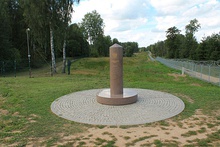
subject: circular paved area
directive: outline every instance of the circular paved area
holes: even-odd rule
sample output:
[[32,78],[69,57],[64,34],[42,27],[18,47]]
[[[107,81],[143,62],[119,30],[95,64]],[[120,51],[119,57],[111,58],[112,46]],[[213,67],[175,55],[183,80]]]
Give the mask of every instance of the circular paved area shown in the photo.
[[53,113],[54,113],[60,117],[73,121],[81,123],[91,124],[98,125],[132,125],[143,124],[157,121],[166,119],[174,116],[180,113],[184,110],[185,106],[182,100],[175,96],[167,93],[156,91],[144,89],[131,89],[138,93],[138,100],[136,103],[128,105],[116,106],[105,105],[99,104],[96,100],[96,94],[102,91],[104,89],[92,89],[94,90],[89,90],[76,92],[68,95],[63,96],[54,101],[51,105],[51,109]]

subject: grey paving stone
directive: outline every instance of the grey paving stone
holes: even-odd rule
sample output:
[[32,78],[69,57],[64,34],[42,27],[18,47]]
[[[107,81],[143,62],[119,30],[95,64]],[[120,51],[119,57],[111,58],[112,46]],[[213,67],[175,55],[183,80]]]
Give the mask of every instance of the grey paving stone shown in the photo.
[[175,96],[168,93],[163,92],[144,89],[130,89],[138,92],[138,100],[136,103],[128,105],[116,106],[105,105],[99,104],[96,100],[96,94],[104,89],[94,89],[90,90],[81,91],[69,94],[61,97],[57,99],[51,104],[51,111],[60,117],[73,121],[81,123],[99,125],[133,125],[149,123],[166,119],[174,116],[179,114],[184,110],[185,106],[182,100]]

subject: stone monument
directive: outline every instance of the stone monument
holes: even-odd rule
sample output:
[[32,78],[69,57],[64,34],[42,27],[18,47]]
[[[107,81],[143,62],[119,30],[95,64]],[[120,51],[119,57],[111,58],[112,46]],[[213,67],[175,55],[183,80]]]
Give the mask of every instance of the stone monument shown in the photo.
[[[65,95],[55,100],[51,105],[51,111],[60,117],[76,122],[89,124],[96,125],[113,125],[117,126],[122,125],[136,125],[150,123],[163,120],[174,116],[178,114],[184,110],[185,106],[182,100],[177,97],[167,93],[152,90],[144,89],[133,89],[123,88],[123,52],[122,47],[117,44],[110,47],[110,88],[106,89],[94,89],[75,92],[71,94]],[[137,104],[135,102],[138,100]]]
[[135,91],[129,89],[123,88],[123,50],[121,46],[117,44],[115,44],[109,48],[110,56],[110,89],[105,89],[98,93],[96,97],[98,103],[109,105],[123,105],[135,103],[137,100],[138,95],[137,94]]

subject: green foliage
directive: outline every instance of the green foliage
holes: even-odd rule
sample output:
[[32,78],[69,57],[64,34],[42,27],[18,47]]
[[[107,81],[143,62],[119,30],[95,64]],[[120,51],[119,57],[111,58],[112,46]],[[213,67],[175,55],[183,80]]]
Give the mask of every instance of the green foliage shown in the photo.
[[[56,66],[55,55],[59,54],[59,52],[63,45],[66,40],[66,36],[68,24],[70,21],[73,10],[72,5],[73,7],[74,0],[67,0],[63,1],[61,0],[57,1],[53,1],[41,0],[43,1],[20,0],[20,5],[23,9],[23,14],[25,18],[25,21],[27,25],[30,29],[31,39],[31,43],[33,43],[29,46],[32,48],[33,46],[35,52],[35,49],[35,48],[39,48],[41,50],[40,53],[43,49],[45,51],[43,56],[46,57],[51,58],[51,64],[53,73],[56,73]],[[48,48],[50,48],[50,51],[48,51]],[[65,51],[65,46],[64,49]]]
[[184,52],[183,52],[181,57],[184,58],[196,59],[196,50],[198,47],[198,41],[197,43],[196,39],[194,35],[196,31],[197,32],[200,27],[201,27],[197,19],[192,19],[194,20],[191,20],[189,24],[185,26],[185,31],[186,35]]
[[1,1],[0,2],[0,33],[1,31],[0,36],[0,61],[3,60],[13,60],[15,59],[20,60],[20,51],[24,46],[24,45],[20,43],[23,42],[24,36],[25,35],[21,35],[21,34],[23,27],[22,20],[19,19],[23,19],[21,11],[21,9],[18,4],[17,2],[19,1],[15,0],[3,0]]
[[167,38],[172,40],[176,38],[176,35],[180,33],[180,31],[177,27],[173,26],[174,27],[168,28],[168,30],[166,32],[166,36]]
[[87,13],[84,17],[81,23],[80,22],[80,27],[82,31],[84,38],[88,39],[90,44],[91,49],[90,56],[95,57],[104,56],[108,56],[109,54],[109,48],[112,44],[112,41],[110,36],[104,36],[104,24],[103,20],[96,10],[95,10],[90,13]]
[[198,139],[194,140],[195,143],[193,144],[185,145],[185,147],[190,147],[199,146],[203,147],[203,146],[207,147],[205,146],[209,147],[207,146],[212,146],[214,145],[210,143],[217,142],[214,146],[218,146],[219,145],[218,141],[220,140],[220,130],[218,130],[215,132],[207,135],[207,138],[203,139]]
[[1,1],[0,4],[1,11],[0,12],[0,33],[1,31],[0,36],[0,60],[2,60],[6,58],[8,54],[7,51],[11,46],[10,39],[10,32],[11,34],[10,25],[10,21],[7,6],[5,2],[3,1]]
[[124,42],[126,43],[122,43],[123,51],[124,56],[127,57],[131,57],[133,54],[138,52],[139,51],[138,44],[139,43],[133,42]]
[[100,35],[103,36],[104,32],[104,24],[103,20],[100,15],[96,10],[95,10],[91,12],[86,14],[82,20],[82,23],[81,21],[80,26],[83,31],[84,36],[89,39],[90,44],[92,44],[97,40]]
[[202,127],[199,131],[198,129],[198,133],[205,133],[206,132],[206,128],[204,127]]
[[83,35],[83,33],[82,31],[77,24],[73,24],[68,27],[67,40],[67,45],[66,49],[67,55],[68,57],[85,56],[89,56],[90,52],[89,45],[86,39]]
[[161,124],[159,125],[165,126],[169,126],[169,123],[163,120],[159,122]]
[[154,145],[155,143],[156,147],[162,147],[163,145],[161,141],[159,140],[154,140]]
[[197,19],[193,19],[192,21],[191,19],[189,24],[185,26],[186,34],[193,34],[198,31],[199,27],[200,29],[201,27]]
[[115,43],[120,44],[123,46],[124,56],[130,57],[135,53],[139,51],[138,44],[139,43],[134,42],[130,42],[120,43],[115,37],[112,41],[110,36],[104,36],[104,24],[103,20],[100,15],[97,11],[92,11],[91,13],[87,13],[84,17],[81,23],[79,24],[83,34],[84,38],[89,40],[91,50],[90,52],[90,56],[94,57],[98,57],[105,56],[103,57],[109,56],[109,47]]
[[147,136],[141,137],[136,139],[131,142],[126,143],[126,145],[127,147],[130,146],[135,146],[136,143],[150,138],[158,136],[156,135],[149,135],[151,136]]
[[[109,56],[109,47],[115,43],[121,44],[115,37],[112,41],[110,36],[104,36],[104,22],[100,15],[95,10],[85,15],[85,17],[79,25],[75,24],[68,26],[71,19],[71,15],[73,11],[73,4],[80,1],[78,0],[66,0],[50,1],[44,0],[40,1],[26,0],[1,0],[0,3],[0,41],[0,61],[13,60],[18,60],[16,61],[27,59],[27,36],[29,37],[29,43],[32,68],[40,67],[41,63],[37,62],[40,60],[48,63],[52,58],[52,66],[56,72],[56,66],[55,57],[66,57],[63,55],[65,48],[65,41],[66,43],[66,54],[70,57],[83,57],[92,56],[96,57],[105,56]],[[125,56],[132,56],[134,52],[138,52],[138,48],[128,44],[125,49]],[[27,35],[27,28],[30,28],[30,30]],[[86,40],[89,40],[91,47],[87,41]]]
[[104,36],[100,35],[94,43],[93,48],[92,46],[92,50],[96,50],[98,55],[101,56],[105,56],[105,57],[109,56],[109,48],[112,44],[111,37],[109,36]]
[[167,51],[165,44],[165,42],[163,41],[159,41],[153,45],[148,46],[147,49],[147,50],[151,51],[152,54],[157,56],[164,57],[166,54],[166,49]]
[[167,41],[166,39],[165,44],[166,45],[168,50],[167,51],[167,57],[170,58],[175,58],[177,57],[179,53],[178,52],[178,46],[180,43],[178,42],[180,42],[179,38],[181,37],[177,37],[181,34],[179,34],[180,32],[179,28],[178,30],[174,25],[174,27],[168,28],[168,29],[166,32]]
[[219,60],[220,58],[220,33],[215,33],[217,34],[211,34],[213,35],[203,38],[203,39],[196,51],[197,53],[197,60]]
[[189,131],[183,134],[180,135],[184,137],[189,137],[193,135],[197,135],[197,132],[195,131]]
[[198,43],[194,35],[198,30],[201,27],[197,19],[192,19],[189,24],[185,26],[186,32],[185,30],[185,35],[179,34],[180,30],[174,26],[175,27],[168,28],[167,32],[166,30],[166,35],[167,39],[164,41],[160,41],[147,47],[147,49],[151,51],[155,56],[158,56],[170,58],[181,58],[181,59],[185,58],[204,61],[205,60],[214,60],[216,61],[220,59],[220,33],[213,34],[210,36],[204,37],[201,43]]
[[196,50],[198,46],[198,41],[197,43],[195,36],[194,38],[193,34],[186,34],[185,40],[184,44],[185,42],[185,46],[181,53],[181,57],[184,58],[195,59],[196,57]]
[[113,44],[117,43],[115,44],[119,44],[119,42],[117,38],[115,38],[112,40]]

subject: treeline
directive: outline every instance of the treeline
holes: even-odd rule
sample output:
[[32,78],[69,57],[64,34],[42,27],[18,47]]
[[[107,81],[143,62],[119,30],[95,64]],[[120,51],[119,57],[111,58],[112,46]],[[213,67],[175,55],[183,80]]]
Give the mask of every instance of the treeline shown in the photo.
[[[56,74],[56,58],[63,58],[63,71],[65,73],[66,57],[79,57],[92,56],[96,57],[109,55],[109,47],[115,43],[122,45],[124,49],[124,56],[132,56],[134,52],[138,52],[138,43],[132,42],[121,43],[115,38],[113,39],[109,36],[104,36],[104,22],[100,15],[95,11],[86,14],[79,24],[70,24],[71,16],[74,4],[79,2],[79,0],[43,0],[39,1],[31,0],[1,0],[0,3],[0,61],[11,60],[15,60],[19,63],[21,60],[30,58],[32,67],[38,66],[38,60],[42,60],[51,62],[52,72]],[[28,46],[30,55],[28,57]]]
[[176,27],[175,26],[170,28],[166,31],[166,40],[162,41],[159,41],[156,43],[147,47],[147,49],[151,51],[155,56],[158,56],[168,58],[181,58],[181,59],[185,58],[195,60],[220,60],[220,32],[218,33],[214,33],[210,36],[205,37],[200,41],[202,42],[198,43],[195,37],[195,34],[199,29],[201,27],[197,19],[192,19],[189,24],[185,26],[185,35],[181,34],[180,35],[180,30]]
[[[109,47],[114,44],[116,43],[122,46],[123,47],[124,55],[125,56],[129,57],[133,55],[133,53],[137,52],[139,51],[137,42],[121,42],[116,38],[111,39],[111,36],[105,36],[104,33],[104,22],[99,13],[95,10],[94,11],[87,13],[79,24],[76,24],[70,25],[69,38],[68,37],[69,41],[73,43],[69,43],[68,51],[69,51],[74,54],[72,55],[85,56],[85,55],[90,56],[96,57],[103,56],[109,56]],[[81,51],[77,52],[76,51],[81,47],[79,46],[84,46]],[[78,34],[78,36],[75,35]],[[86,46],[84,45],[87,44]]]

